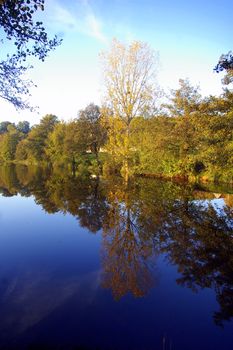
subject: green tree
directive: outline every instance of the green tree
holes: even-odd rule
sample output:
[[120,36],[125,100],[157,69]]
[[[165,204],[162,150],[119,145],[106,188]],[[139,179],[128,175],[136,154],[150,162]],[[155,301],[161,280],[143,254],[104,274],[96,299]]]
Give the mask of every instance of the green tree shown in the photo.
[[16,126],[19,131],[25,134],[28,134],[30,130],[30,123],[27,121],[22,121],[18,122],[17,126]]
[[216,181],[222,181],[227,182],[232,181],[233,172],[232,171],[232,152],[233,134],[232,130],[233,126],[233,116],[232,112],[233,108],[233,93],[226,88],[224,92],[221,96],[210,96],[206,98],[199,105],[200,115],[195,121],[197,143],[198,145],[198,157],[205,165],[205,174],[210,179]]
[[61,163],[66,160],[65,159],[65,141],[66,129],[66,125],[64,122],[60,122],[55,125],[53,130],[48,136],[48,137],[46,144],[45,151],[46,156],[51,162],[52,163]]
[[188,174],[193,172],[195,167],[197,151],[198,145],[198,141],[196,135],[196,124],[200,116],[199,111],[199,106],[201,102],[201,96],[199,92],[199,87],[192,87],[188,79],[180,79],[179,81],[180,87],[176,90],[172,90],[170,99],[171,103],[166,105],[168,111],[168,115],[176,118],[176,123],[174,128],[171,133],[171,139],[174,145],[175,144],[179,151],[179,158],[178,167],[180,171],[181,175],[189,176]]
[[138,174],[148,174],[172,176],[174,174],[178,160],[179,147],[173,139],[174,132],[173,131],[176,125],[176,120],[167,116],[155,116],[148,119],[144,118],[137,118],[133,121],[132,126],[131,141],[132,147],[136,150],[134,156],[135,160],[134,165],[134,172]]
[[41,161],[46,160],[46,154],[45,150],[47,139],[49,135],[53,130],[58,121],[57,117],[54,115],[47,115],[42,118],[42,119],[38,125],[33,126],[33,127],[29,133],[27,139],[27,149],[28,159],[32,161]]
[[9,125],[13,125],[14,124],[8,121],[4,121],[0,123],[0,134],[6,133],[8,129],[7,129]]
[[101,119],[101,112],[99,106],[95,105],[96,104],[91,103],[84,109],[78,112],[80,126],[83,139],[84,139],[88,149],[94,154],[99,165],[99,153],[101,146],[105,145],[106,139],[106,130],[103,126]]
[[85,139],[83,137],[83,131],[81,127],[81,123],[77,119],[67,123],[64,141],[64,155],[67,160],[67,162],[71,164],[73,174],[75,173],[77,166],[77,165],[80,161],[82,157],[86,152],[87,148],[87,144]]
[[3,161],[11,161],[15,159],[15,154],[17,145],[22,138],[22,133],[21,133],[16,129],[14,125],[10,124],[8,126],[7,134],[6,132],[2,137],[1,142],[1,147],[0,154]]
[[188,79],[180,79],[179,82],[179,88],[175,90],[171,90],[171,96],[169,97],[170,103],[171,104],[164,105],[168,110],[170,115],[173,117],[188,117],[193,113],[195,113],[198,109],[199,104],[201,99],[201,96],[199,91],[199,87],[193,87],[190,83]]

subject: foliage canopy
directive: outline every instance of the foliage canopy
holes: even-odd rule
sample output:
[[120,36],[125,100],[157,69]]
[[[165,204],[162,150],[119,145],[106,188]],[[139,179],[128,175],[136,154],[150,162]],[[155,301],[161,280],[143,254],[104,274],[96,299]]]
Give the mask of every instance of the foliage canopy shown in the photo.
[[56,48],[61,42],[56,36],[52,39],[49,38],[42,22],[34,20],[37,11],[44,10],[44,0],[2,0],[0,3],[0,26],[3,30],[5,34],[5,38],[1,40],[1,44],[3,44],[7,41],[11,41],[14,48],[14,54],[8,54],[0,63],[0,97],[11,103],[18,109],[31,108],[28,102],[24,100],[24,96],[29,95],[30,88],[33,84],[32,82],[24,79],[24,74],[27,69],[31,67],[27,62],[27,59],[31,56],[36,57],[42,61],[47,57],[50,51]]

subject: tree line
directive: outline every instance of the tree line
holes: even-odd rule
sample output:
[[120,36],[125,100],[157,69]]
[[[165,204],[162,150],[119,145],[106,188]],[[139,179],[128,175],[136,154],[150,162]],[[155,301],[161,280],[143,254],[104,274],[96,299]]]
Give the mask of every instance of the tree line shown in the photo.
[[59,121],[55,115],[45,115],[38,124],[30,128],[28,121],[20,122],[16,125],[9,122],[0,122],[0,162],[22,162],[28,164],[50,164],[54,166],[62,166],[74,172],[87,172],[97,175],[103,172],[107,174],[120,174],[125,177],[126,157],[128,164],[128,171],[130,176],[137,174],[148,176],[152,175],[172,177],[176,176],[184,178],[195,179],[199,178],[222,182],[231,182],[233,177],[233,93],[227,89],[220,97],[210,96],[203,99],[197,89],[191,86],[187,80],[180,80],[180,87],[172,92],[169,104],[163,105],[160,111],[155,115],[138,116],[134,118],[130,124],[130,133],[126,134],[124,122],[120,117],[113,117],[111,110],[91,104],[79,112],[77,118],[69,121]]

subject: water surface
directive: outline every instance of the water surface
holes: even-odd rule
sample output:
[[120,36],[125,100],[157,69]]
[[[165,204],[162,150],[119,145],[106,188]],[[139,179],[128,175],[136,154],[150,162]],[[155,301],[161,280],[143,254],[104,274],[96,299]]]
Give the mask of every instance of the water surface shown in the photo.
[[79,176],[73,177],[61,170],[52,171],[18,166],[16,167],[0,167],[0,349],[160,349],[164,350],[233,349],[233,197],[231,188],[205,188],[147,179],[137,179],[127,187],[120,179],[89,179]]

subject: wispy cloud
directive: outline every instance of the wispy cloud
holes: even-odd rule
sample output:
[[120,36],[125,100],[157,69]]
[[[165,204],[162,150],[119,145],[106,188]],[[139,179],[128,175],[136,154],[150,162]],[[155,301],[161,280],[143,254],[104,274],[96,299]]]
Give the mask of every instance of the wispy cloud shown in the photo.
[[85,19],[88,30],[88,34],[93,37],[101,41],[105,42],[107,39],[102,30],[102,23],[93,13],[89,13],[86,17]]
[[80,33],[85,34],[98,40],[102,42],[106,42],[107,38],[103,31],[103,23],[101,19],[96,16],[93,9],[90,4],[87,0],[80,0],[78,1],[70,7],[60,3],[56,0],[53,0],[52,3],[50,1],[50,6],[53,6],[51,20],[55,27],[59,28],[59,31],[67,32],[68,31],[75,31]]

